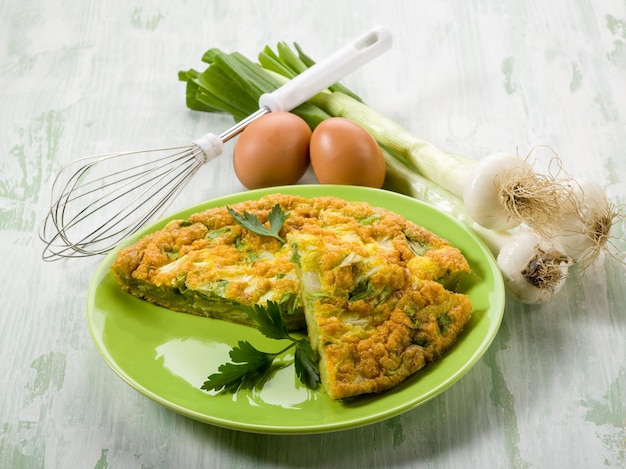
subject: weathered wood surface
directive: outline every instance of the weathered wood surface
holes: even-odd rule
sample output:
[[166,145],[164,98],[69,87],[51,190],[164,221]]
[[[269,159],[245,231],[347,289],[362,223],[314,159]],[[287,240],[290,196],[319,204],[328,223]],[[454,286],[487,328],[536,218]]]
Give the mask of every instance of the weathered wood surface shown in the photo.
[[[603,184],[614,204],[626,202],[626,150],[626,3],[622,0],[596,2],[580,0],[359,1],[141,1],[74,2],[59,0],[1,0],[0,5],[0,236],[2,301],[0,323],[0,468],[72,467],[112,468],[203,467],[245,468],[272,467],[456,467],[540,468],[626,466],[626,291],[623,265],[612,259],[584,277],[571,277],[557,301],[536,308],[507,301],[504,321],[496,339],[482,360],[452,388],[412,411],[383,422],[343,432],[309,436],[273,436],[242,433],[195,422],[162,407],[135,392],[112,373],[93,346],[85,322],[85,300],[90,278],[100,259],[43,263],[36,231],[47,209],[51,181],[60,166],[79,156],[107,151],[182,144],[208,130],[221,131],[231,124],[229,117],[189,112],[184,105],[184,86],[177,81],[177,70],[200,65],[199,58],[208,47],[238,50],[252,57],[265,45],[283,40],[300,42],[312,56],[320,59],[373,25],[383,24],[395,33],[395,49],[345,80],[374,107],[441,148],[478,158],[500,149],[526,154],[540,144],[556,150],[572,175],[589,177]],[[231,168],[230,149],[203,169],[170,210],[241,190]],[[614,233],[624,238],[623,223]]]

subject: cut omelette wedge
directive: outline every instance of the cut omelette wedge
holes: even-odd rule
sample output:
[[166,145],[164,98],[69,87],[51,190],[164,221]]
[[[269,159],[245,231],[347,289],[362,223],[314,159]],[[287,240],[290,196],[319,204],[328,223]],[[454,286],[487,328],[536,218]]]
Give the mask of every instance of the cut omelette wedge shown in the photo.
[[[280,304],[284,320],[289,330],[302,330],[305,326],[303,310],[300,301],[299,284],[291,258],[290,247],[276,239],[254,233],[236,223],[226,207],[217,207],[192,215],[188,220],[172,220],[162,229],[147,235],[119,252],[111,268],[113,275],[122,288],[133,295],[171,310],[253,326],[256,325],[246,311],[251,306],[272,301]],[[239,213],[249,212],[265,224],[273,207],[278,204],[289,210],[294,209],[295,198],[290,197],[272,196],[256,201],[249,201],[229,207]]]
[[468,296],[448,290],[462,274],[469,272],[469,266],[460,251],[441,238],[395,214],[386,211],[374,210],[365,224],[356,218],[339,217],[334,223],[324,226],[308,226],[288,234],[300,283],[308,332],[313,349],[318,353],[321,382],[325,392],[333,399],[342,399],[370,393],[378,393],[394,387],[441,355],[452,346],[471,316],[472,306]]

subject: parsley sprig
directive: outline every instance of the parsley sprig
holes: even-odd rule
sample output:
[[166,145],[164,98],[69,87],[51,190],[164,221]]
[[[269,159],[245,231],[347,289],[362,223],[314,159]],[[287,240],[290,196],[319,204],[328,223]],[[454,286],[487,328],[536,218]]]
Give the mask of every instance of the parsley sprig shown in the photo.
[[257,349],[247,341],[240,341],[229,353],[232,362],[220,365],[217,372],[209,376],[200,389],[207,390],[224,391],[233,393],[241,389],[249,389],[265,381],[273,368],[274,360],[290,349],[295,348],[294,361],[296,375],[303,384],[311,389],[317,389],[320,383],[319,370],[316,353],[311,348],[308,338],[295,338],[290,335],[282,318],[282,304],[276,302],[268,301],[266,306],[256,304],[248,309],[248,314],[257,323],[259,331],[268,338],[279,340],[289,340],[291,343],[280,351],[272,353],[264,352]]
[[275,204],[268,215],[268,219],[270,227],[266,227],[263,223],[261,223],[257,216],[244,210],[243,215],[238,213],[228,206],[226,207],[229,213],[233,218],[236,223],[254,233],[264,236],[269,236],[278,239],[281,243],[285,243],[285,241],[279,234],[281,228],[289,215],[282,210],[279,204]]

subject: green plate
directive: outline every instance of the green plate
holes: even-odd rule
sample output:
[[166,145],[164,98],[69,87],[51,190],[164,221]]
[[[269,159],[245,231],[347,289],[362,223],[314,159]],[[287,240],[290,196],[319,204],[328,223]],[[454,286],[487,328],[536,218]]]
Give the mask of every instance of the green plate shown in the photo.
[[307,197],[332,195],[347,200],[365,201],[398,213],[445,238],[461,249],[473,269],[473,274],[461,289],[470,296],[474,306],[472,318],[457,342],[440,360],[432,363],[397,387],[381,394],[362,397],[345,402],[332,401],[324,393],[311,391],[297,382],[292,364],[283,368],[259,389],[241,391],[235,394],[210,393],[200,389],[207,376],[215,372],[220,364],[229,361],[228,351],[240,340],[248,340],[264,351],[280,350],[276,342],[266,338],[253,328],[171,311],[150,304],[121,291],[108,270],[117,253],[113,251],[104,259],[94,275],[88,294],[87,321],[95,345],[107,364],[125,381],[137,391],[164,406],[187,417],[218,426],[250,432],[277,434],[304,434],[343,430],[377,422],[414,408],[444,391],[471,369],[485,352],[496,334],[503,316],[505,295],[501,275],[491,253],[475,235],[450,217],[417,200],[387,191],[350,186],[297,185],[244,192],[216,199],[182,211],[145,229],[124,242],[120,247],[130,245],[143,235],[161,228],[172,218],[186,218],[191,214],[205,209],[259,198],[269,193],[295,194]]

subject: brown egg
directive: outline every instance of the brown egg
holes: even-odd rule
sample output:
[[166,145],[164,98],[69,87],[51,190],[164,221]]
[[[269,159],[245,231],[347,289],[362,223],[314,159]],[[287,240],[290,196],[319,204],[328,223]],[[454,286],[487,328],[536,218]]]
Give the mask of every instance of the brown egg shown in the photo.
[[309,165],[309,143],[312,132],[307,123],[297,115],[287,112],[275,112],[264,115],[253,122],[238,136],[233,153],[233,162],[236,175],[240,182],[248,189],[294,184],[303,176]]
[[340,184],[366,186],[378,188],[382,187],[384,181],[386,166],[381,150],[374,138],[364,129],[346,118],[334,117],[325,120],[316,127],[311,137],[310,146],[310,159],[315,176],[320,183],[327,184]]

